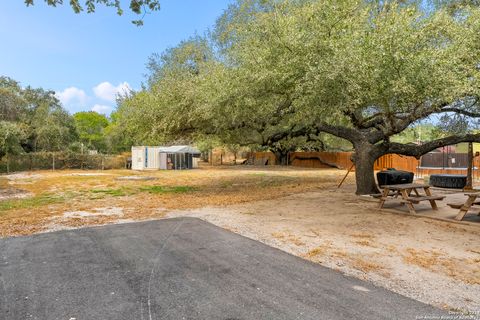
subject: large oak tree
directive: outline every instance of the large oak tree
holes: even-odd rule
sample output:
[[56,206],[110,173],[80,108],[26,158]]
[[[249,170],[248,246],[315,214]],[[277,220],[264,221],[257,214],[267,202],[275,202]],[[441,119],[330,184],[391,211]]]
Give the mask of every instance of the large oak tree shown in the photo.
[[[321,134],[327,133],[349,141],[355,150],[357,194],[377,193],[373,170],[374,161],[384,154],[393,153],[418,157],[441,146],[469,141],[480,141],[479,134],[453,134],[419,145],[395,142],[393,138],[419,121],[438,114],[458,114],[470,117],[478,117],[480,42],[480,10],[475,7],[456,7],[454,12],[441,6],[424,8],[421,1],[357,1],[353,0],[293,1],[243,0],[231,6],[220,19],[213,33],[208,54],[189,56],[189,46],[181,45],[175,55],[189,58],[161,65],[162,76],[154,80],[150,87],[133,97],[123,109],[124,114],[141,114],[147,121],[156,120],[147,132],[151,136],[177,136],[213,135],[226,142],[244,145],[254,144],[266,146],[281,157],[288,149],[288,142],[299,137],[307,141],[317,141]],[[131,103],[139,98],[142,103]],[[195,56],[209,59],[191,59]]]
[[[374,161],[384,154],[393,153],[418,157],[441,146],[467,141],[480,141],[480,134],[453,135],[419,145],[394,143],[390,139],[420,120],[435,114],[459,114],[477,117],[478,111],[480,44],[480,15],[478,9],[465,7],[454,15],[447,10],[439,9],[427,14],[418,4],[400,4],[396,2],[366,3],[355,1],[312,1],[296,3],[276,3],[271,10],[258,12],[253,20],[229,27],[235,31],[229,50],[235,57],[236,65],[249,70],[251,84],[286,97],[291,112],[295,115],[288,135],[308,135],[325,132],[350,141],[355,149],[354,161],[356,166],[357,194],[377,193],[373,172]],[[264,108],[259,102],[257,108]]]

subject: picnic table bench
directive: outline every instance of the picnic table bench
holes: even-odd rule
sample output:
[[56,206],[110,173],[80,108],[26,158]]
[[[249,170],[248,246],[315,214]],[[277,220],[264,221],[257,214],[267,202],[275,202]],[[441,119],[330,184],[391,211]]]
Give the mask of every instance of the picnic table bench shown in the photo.
[[439,200],[443,200],[446,196],[438,196],[432,195],[430,189],[430,185],[424,184],[419,184],[411,183],[409,184],[385,185],[381,186],[383,189],[382,195],[380,198],[379,209],[383,208],[385,201],[392,197],[395,198],[401,197],[400,203],[406,204],[410,213],[415,214],[416,212],[413,204],[417,204],[423,201],[429,201],[431,206],[433,210],[439,210],[435,201]]
[[453,203],[447,203],[448,206],[455,209],[461,209],[455,218],[455,219],[461,221],[468,212],[480,214],[480,208],[472,208],[473,205],[480,205],[480,200],[477,200],[478,197],[480,197],[480,192],[472,192],[470,193],[465,193],[466,197],[467,195],[467,199],[465,202]]

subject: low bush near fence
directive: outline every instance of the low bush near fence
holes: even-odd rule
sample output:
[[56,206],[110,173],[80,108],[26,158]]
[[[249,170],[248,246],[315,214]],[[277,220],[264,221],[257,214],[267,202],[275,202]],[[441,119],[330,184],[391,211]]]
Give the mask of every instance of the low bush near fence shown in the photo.
[[127,158],[121,155],[83,154],[68,152],[42,152],[40,153],[29,153],[5,157],[4,156],[0,162],[0,173],[4,173],[20,171],[37,170],[74,169],[90,169],[97,170],[125,168]]

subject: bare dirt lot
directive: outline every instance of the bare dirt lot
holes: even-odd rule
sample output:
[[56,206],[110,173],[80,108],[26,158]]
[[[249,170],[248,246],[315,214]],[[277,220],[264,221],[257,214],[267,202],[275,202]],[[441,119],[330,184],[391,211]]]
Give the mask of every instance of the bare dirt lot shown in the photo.
[[204,167],[199,170],[175,171],[135,172],[125,170],[105,171],[67,171],[23,173],[0,176],[0,236],[6,237],[92,225],[181,216],[199,217],[222,227],[340,271],[372,282],[418,300],[448,309],[479,312],[480,300],[480,225],[465,225],[376,210],[376,202],[362,200],[355,196],[352,178],[338,191],[336,185],[346,171],[269,167]]

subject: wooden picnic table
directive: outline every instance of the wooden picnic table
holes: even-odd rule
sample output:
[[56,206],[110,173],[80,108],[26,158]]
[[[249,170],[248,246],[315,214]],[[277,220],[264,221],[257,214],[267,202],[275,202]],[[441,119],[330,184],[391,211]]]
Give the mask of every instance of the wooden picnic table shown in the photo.
[[463,203],[448,203],[447,205],[451,207],[451,208],[460,209],[460,210],[455,219],[461,221],[468,212],[480,214],[480,208],[472,208],[473,205],[480,205],[480,200],[477,200],[478,197],[480,197],[480,192],[471,192],[469,193],[465,193],[466,197],[467,195],[467,200]]
[[429,201],[433,210],[438,210],[435,200],[443,200],[445,196],[433,196],[430,190],[430,185],[426,184],[419,184],[411,183],[408,184],[384,185],[380,187],[383,188],[382,196],[380,198],[379,209],[383,208],[385,201],[391,197],[396,198],[401,197],[401,203],[406,204],[408,208],[410,213],[415,214],[416,212],[413,204],[417,204],[422,201]]

